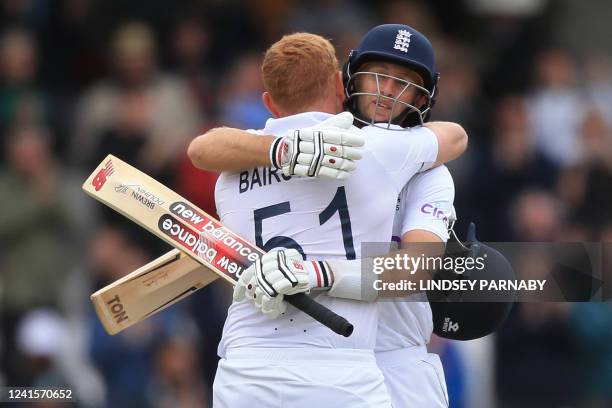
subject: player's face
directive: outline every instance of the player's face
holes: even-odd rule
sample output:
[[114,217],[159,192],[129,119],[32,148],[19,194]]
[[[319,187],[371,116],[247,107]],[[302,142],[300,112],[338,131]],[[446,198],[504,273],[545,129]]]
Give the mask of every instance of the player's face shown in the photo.
[[[420,76],[410,69],[391,62],[369,62],[360,67],[358,71],[364,74],[357,74],[355,80],[355,87],[357,92],[369,93],[373,95],[363,95],[358,97],[358,108],[362,115],[375,122],[386,122],[402,113],[409,108],[404,104],[408,104],[418,107],[424,103],[426,99],[422,91],[414,85],[422,86],[423,82]],[[403,103],[394,103],[394,99]]]

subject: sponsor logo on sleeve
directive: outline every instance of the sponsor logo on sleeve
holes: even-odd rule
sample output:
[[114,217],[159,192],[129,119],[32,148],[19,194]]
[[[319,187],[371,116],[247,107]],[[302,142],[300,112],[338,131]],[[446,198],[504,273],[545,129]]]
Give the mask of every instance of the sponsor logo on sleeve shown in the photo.
[[442,220],[448,228],[449,221],[449,217],[440,207],[440,203],[426,203],[421,207],[421,211],[423,214],[430,215],[437,219]]

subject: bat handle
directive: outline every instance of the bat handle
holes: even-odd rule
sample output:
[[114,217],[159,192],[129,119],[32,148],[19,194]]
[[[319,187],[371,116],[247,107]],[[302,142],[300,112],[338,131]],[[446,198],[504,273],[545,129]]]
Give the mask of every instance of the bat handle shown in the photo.
[[353,325],[343,317],[337,314],[321,304],[312,299],[302,292],[297,294],[285,297],[286,301],[298,309],[302,311],[329,328],[336,333],[348,338],[353,333]]

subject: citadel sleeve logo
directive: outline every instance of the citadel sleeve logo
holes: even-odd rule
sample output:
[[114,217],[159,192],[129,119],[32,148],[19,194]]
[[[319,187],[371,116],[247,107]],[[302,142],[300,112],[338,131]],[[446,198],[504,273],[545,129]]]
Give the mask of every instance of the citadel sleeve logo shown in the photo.
[[449,217],[440,207],[440,203],[426,203],[421,207],[421,211],[423,214],[430,215],[437,219],[442,220],[448,228],[449,221]]

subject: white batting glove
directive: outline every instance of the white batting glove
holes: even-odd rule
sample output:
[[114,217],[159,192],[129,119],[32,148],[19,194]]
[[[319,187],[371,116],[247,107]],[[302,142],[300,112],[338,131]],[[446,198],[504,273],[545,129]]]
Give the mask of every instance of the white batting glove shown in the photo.
[[258,286],[255,274],[255,266],[253,265],[244,271],[237,283],[234,289],[233,299],[236,301],[240,301],[246,299],[250,300],[254,306],[261,310],[264,315],[269,318],[276,318],[285,312],[287,305],[283,300],[283,296],[270,297]]
[[285,312],[286,304],[283,300],[284,295],[290,295],[298,293],[309,293],[311,289],[329,289],[333,283],[333,275],[326,262],[316,261],[304,261],[298,251],[293,249],[267,253],[243,272],[234,289],[234,301],[240,301],[247,298],[268,317],[274,318]]
[[273,142],[270,151],[270,159],[273,166],[282,169],[283,174],[287,176],[297,176],[316,177],[334,179],[346,179],[357,166],[357,161],[361,159],[362,155],[359,148],[366,142],[362,135],[352,130],[353,116],[348,112],[342,112],[312,127],[289,131],[287,136],[279,138]]

